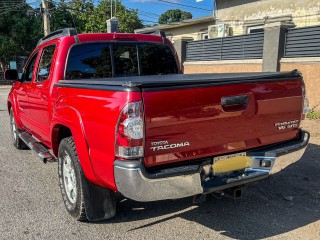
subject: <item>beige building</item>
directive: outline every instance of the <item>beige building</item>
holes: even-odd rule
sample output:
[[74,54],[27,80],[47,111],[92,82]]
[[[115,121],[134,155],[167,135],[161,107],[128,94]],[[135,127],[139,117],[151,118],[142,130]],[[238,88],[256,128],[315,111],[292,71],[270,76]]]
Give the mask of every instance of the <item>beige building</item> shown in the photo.
[[[225,30],[225,36],[240,35],[255,32],[263,31],[263,26],[268,23],[279,22],[292,22],[298,27],[303,27],[316,25],[320,25],[320,0],[215,0],[216,6],[215,14],[217,21],[217,25],[221,30]],[[212,37],[219,37],[213,28]]]
[[208,26],[215,24],[215,18],[212,16],[208,16],[204,17],[186,20],[180,22],[176,22],[168,24],[162,24],[151,27],[140,29],[135,30],[135,33],[142,33],[151,32],[157,30],[161,30],[165,32],[168,39],[169,39],[173,42],[177,41],[175,40],[186,39],[194,40],[207,39],[208,37]]
[[205,17],[186,20],[178,22],[140,29],[135,30],[136,33],[143,33],[158,30],[163,30],[169,39],[174,42],[179,39],[190,39],[197,40],[246,34],[263,31],[263,26],[268,23],[283,22],[292,23],[297,27],[304,27],[316,25],[320,25],[320,0],[213,0],[215,7],[214,15]]

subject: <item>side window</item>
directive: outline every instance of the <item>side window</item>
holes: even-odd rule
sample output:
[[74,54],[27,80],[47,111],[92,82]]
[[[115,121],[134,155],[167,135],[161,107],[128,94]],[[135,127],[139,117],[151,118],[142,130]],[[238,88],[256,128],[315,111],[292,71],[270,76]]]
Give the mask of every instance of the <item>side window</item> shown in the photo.
[[76,79],[105,78],[112,77],[112,66],[111,62],[110,49],[108,44],[102,43],[95,44],[82,44],[74,46],[70,51],[66,68],[65,79]]
[[52,61],[56,45],[52,45],[50,46],[48,46],[43,49],[41,58],[38,69],[37,82],[41,82],[47,80],[49,77],[51,66]]
[[132,76],[137,76],[138,74],[138,66],[137,53],[137,49],[136,45],[113,45],[114,62],[115,68],[115,76],[117,77]]
[[141,75],[154,75],[173,74],[178,74],[178,69],[174,54],[169,46],[162,44],[140,44],[139,46],[141,66]]
[[22,78],[24,82],[30,82],[32,80],[35,64],[37,57],[38,53],[35,53],[31,58],[31,59],[26,67],[24,72]]

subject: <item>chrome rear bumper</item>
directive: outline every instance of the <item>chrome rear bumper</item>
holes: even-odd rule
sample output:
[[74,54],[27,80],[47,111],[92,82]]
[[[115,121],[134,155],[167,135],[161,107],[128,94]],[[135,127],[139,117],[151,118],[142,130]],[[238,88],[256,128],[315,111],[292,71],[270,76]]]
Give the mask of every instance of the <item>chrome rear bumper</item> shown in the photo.
[[[245,170],[245,172],[226,177],[216,178],[206,180],[202,180],[201,173],[204,165],[194,166],[186,168],[182,171],[178,169],[172,169],[171,173],[166,177],[159,177],[158,174],[151,174],[147,172],[140,161],[123,161],[117,160],[114,164],[114,172],[116,185],[119,192],[131,199],[144,202],[168,199],[175,199],[180,198],[213,192],[245,184],[267,178],[271,174],[276,173],[299,160],[305,152],[310,136],[308,132],[301,131],[300,139],[292,141],[261,149],[247,152],[247,155],[251,157],[252,161],[252,167]],[[266,160],[271,162],[271,167],[261,167],[261,160]],[[171,174],[175,172],[178,174]]]

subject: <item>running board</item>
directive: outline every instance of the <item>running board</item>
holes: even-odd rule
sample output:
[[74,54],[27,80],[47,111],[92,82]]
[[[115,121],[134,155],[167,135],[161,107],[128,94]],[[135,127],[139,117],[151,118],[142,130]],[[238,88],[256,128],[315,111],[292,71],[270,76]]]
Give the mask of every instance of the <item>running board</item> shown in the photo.
[[55,158],[43,144],[39,142],[27,132],[24,131],[24,132],[19,133],[19,136],[22,141],[32,150],[37,154],[44,163],[57,161],[56,160]]

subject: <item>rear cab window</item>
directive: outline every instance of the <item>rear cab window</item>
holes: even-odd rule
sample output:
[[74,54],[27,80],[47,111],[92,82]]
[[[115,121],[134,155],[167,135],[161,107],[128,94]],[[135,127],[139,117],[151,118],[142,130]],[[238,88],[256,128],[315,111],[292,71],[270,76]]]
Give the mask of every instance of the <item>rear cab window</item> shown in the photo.
[[76,79],[91,79],[117,77],[139,76],[152,75],[174,74],[178,74],[179,71],[175,57],[172,50],[169,45],[157,43],[81,43],[72,47],[70,51],[66,66],[65,75],[65,79],[69,80]]
[[110,50],[110,45],[105,43],[99,43],[95,44],[80,44],[72,47],[69,54],[65,75],[65,79],[80,79],[101,78],[105,78],[112,77],[112,72]]
[[137,46],[135,45],[112,45],[114,60],[115,77],[135,76],[139,76],[138,65],[138,57]]
[[162,44],[157,44],[157,47],[154,46],[154,44],[139,44],[139,49],[141,65],[141,75],[155,75],[174,74],[178,73],[178,69],[175,57],[172,52],[171,48],[169,46]]

